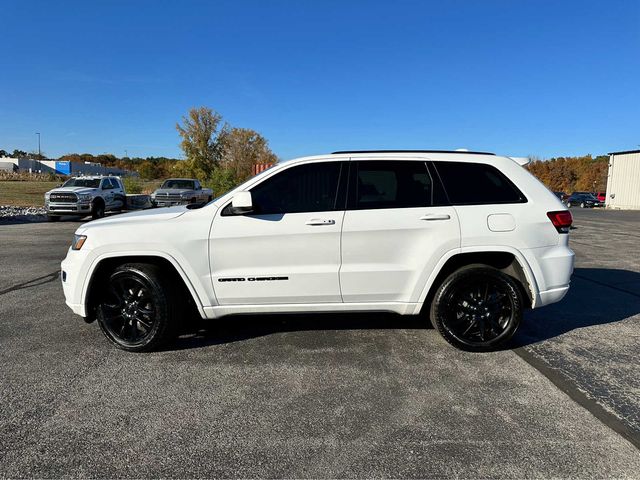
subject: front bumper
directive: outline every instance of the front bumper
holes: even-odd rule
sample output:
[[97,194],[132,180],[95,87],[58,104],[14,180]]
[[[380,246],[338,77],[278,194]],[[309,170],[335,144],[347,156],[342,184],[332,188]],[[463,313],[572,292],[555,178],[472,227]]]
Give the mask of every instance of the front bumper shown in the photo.
[[86,215],[91,213],[91,203],[63,203],[45,202],[45,208],[47,212],[47,215]]
[[157,207],[166,207],[182,205],[186,205],[190,204],[190,200],[180,200],[179,201],[173,200],[152,200],[153,205]]
[[83,261],[86,257],[86,252],[69,249],[66,257],[61,263],[61,272],[60,277],[67,306],[76,314],[86,318],[87,315],[86,306],[83,301],[82,296],[84,286],[84,282],[87,272],[85,271],[87,262]]

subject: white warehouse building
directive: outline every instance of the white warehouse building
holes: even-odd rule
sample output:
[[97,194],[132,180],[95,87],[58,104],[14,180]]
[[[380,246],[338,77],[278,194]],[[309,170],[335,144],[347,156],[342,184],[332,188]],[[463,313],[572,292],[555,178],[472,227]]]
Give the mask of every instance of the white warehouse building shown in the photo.
[[614,152],[608,154],[610,155],[607,181],[606,198],[606,206],[610,208],[623,209],[636,209],[640,210],[640,150],[634,150],[630,151]]

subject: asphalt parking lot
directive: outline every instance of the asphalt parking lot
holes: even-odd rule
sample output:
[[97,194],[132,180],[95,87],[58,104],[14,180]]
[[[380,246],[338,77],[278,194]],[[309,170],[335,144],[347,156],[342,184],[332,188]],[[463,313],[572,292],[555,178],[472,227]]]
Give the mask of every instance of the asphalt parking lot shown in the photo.
[[563,302],[527,314],[525,324],[509,350],[487,354],[462,353],[450,347],[418,319],[387,315],[334,315],[243,317],[225,319],[180,339],[166,351],[137,355],[118,351],[105,342],[96,324],[87,325],[66,308],[57,272],[78,222],[0,225],[0,477],[444,477],[638,477],[640,461],[640,212],[575,210],[571,244],[578,256],[571,292]]

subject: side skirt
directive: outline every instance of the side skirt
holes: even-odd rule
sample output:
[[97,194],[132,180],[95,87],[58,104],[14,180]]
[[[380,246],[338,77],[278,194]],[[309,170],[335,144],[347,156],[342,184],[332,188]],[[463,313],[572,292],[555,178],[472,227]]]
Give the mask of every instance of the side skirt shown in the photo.
[[320,313],[343,312],[388,312],[397,313],[403,315],[410,315],[420,313],[421,303],[383,302],[377,302],[375,303],[327,303],[305,304],[275,304],[253,305],[231,305],[207,307],[204,308],[205,318],[214,319],[229,315],[242,314],[283,313]]

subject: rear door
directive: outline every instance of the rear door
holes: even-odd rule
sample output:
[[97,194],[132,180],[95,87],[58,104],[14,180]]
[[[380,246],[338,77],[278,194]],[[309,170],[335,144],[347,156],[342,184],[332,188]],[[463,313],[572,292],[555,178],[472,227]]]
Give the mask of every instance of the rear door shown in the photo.
[[121,209],[125,208],[126,204],[126,196],[124,188],[122,182],[119,178],[110,178],[111,182],[114,187],[114,206],[113,208],[117,209]]
[[344,302],[417,302],[428,277],[444,254],[460,246],[460,229],[455,209],[447,204],[439,184],[435,182],[431,169],[424,160],[372,160],[352,160],[350,169],[348,202],[343,225],[342,238],[342,265],[340,271],[340,280]]

